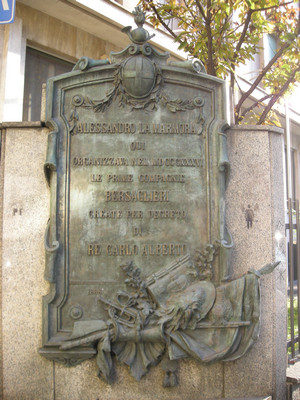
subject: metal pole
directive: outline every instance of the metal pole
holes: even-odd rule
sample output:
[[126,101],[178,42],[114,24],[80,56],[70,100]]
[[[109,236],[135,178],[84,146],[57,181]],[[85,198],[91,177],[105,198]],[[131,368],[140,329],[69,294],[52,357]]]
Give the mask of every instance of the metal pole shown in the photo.
[[288,245],[289,251],[288,268],[290,295],[289,293],[290,303],[290,318],[291,340],[291,356],[293,360],[295,357],[295,343],[294,320],[294,268],[293,245],[293,209],[292,194],[291,153],[290,121],[289,116],[289,105],[286,99],[285,106],[285,122],[286,144],[286,164],[287,172],[286,177],[287,181],[286,183],[288,204],[289,226],[289,241]]
[[292,201],[289,197],[288,203],[289,221],[289,271],[290,301],[290,319],[291,341],[291,355],[293,360],[295,357],[295,342],[294,321],[294,287],[293,283],[294,279],[294,268],[293,245],[293,217],[292,212],[293,208]]
[[287,199],[292,198],[292,177],[291,170],[292,172],[291,165],[291,150],[290,152],[291,146],[290,127],[289,106],[287,100],[285,103],[285,121],[286,141],[287,162]]
[[298,319],[297,324],[298,333],[297,331],[298,349],[298,353],[299,355],[300,343],[300,336],[299,332],[300,322],[300,312],[299,314],[300,306],[300,278],[299,274],[300,270],[299,271],[300,261],[300,231],[299,210],[299,201],[297,198],[296,203],[296,222],[297,242],[296,250],[297,250],[296,256],[296,260],[297,266],[296,265],[297,275],[297,315]]

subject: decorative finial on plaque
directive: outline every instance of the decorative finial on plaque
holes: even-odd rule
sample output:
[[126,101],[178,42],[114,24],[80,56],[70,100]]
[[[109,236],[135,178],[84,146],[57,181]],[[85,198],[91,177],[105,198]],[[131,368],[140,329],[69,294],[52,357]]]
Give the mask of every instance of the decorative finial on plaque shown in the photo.
[[142,27],[145,22],[145,13],[142,12],[141,6],[137,6],[132,12],[133,15],[135,16],[134,19],[135,22],[138,27]]
[[132,42],[136,44],[143,44],[155,36],[155,34],[149,35],[149,32],[143,28],[143,24],[145,23],[145,13],[142,11],[141,6],[137,6],[132,13],[135,17],[134,18],[135,23],[139,27],[131,31],[132,27],[131,26],[123,27],[122,32],[126,33]]

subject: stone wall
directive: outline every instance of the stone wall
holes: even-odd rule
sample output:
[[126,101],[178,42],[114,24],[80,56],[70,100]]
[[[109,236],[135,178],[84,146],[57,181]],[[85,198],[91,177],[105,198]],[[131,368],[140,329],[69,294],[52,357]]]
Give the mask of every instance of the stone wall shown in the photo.
[[[286,340],[286,277],[284,259],[284,239],[277,242],[274,234],[278,230],[284,235],[283,147],[283,138],[279,129],[256,128],[232,129],[228,131],[228,151],[231,164],[231,170],[227,194],[227,224],[235,243],[233,254],[233,275],[238,278],[252,268],[258,271],[264,264],[278,260],[283,260],[282,264],[270,275],[261,278],[262,318],[260,339],[241,360],[225,364],[201,365],[195,361],[181,361],[179,373],[180,386],[173,388],[162,388],[164,372],[158,367],[153,369],[139,383],[134,380],[126,367],[117,365],[118,382],[110,386],[97,378],[97,367],[94,358],[71,369],[56,363],[48,361],[38,354],[38,350],[41,346],[42,324],[42,296],[48,293],[48,285],[44,278],[44,235],[49,213],[49,192],[43,172],[48,130],[37,123],[24,125],[20,124],[2,124],[1,172],[4,176],[3,191],[2,290],[2,376],[4,400],[68,400],[113,400],[117,399],[128,400],[186,400],[250,398],[270,398],[281,400],[285,398]],[[247,227],[245,212],[249,205],[254,211],[252,226]]]
[[[282,132],[279,128],[253,127],[235,127],[228,132],[228,151],[231,164],[231,171],[227,193],[227,225],[232,234],[234,243],[233,260],[232,258],[234,275],[239,276],[251,268],[256,270],[273,260],[283,260],[273,273],[261,279],[261,328],[259,340],[248,354],[233,364],[229,363],[225,367],[225,392],[227,397],[239,397],[241,392],[248,396],[273,394],[273,399],[285,399],[286,339],[286,293],[285,232],[283,173],[283,141]],[[254,212],[254,219],[251,227],[247,228],[245,212],[249,206]],[[275,239],[275,234],[278,230],[283,237],[278,243]]]

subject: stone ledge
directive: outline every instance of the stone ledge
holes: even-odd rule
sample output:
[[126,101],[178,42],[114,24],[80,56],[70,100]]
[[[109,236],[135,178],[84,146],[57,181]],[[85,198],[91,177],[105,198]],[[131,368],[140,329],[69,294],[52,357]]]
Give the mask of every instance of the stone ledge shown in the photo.
[[249,131],[264,131],[276,133],[281,135],[284,133],[284,129],[279,127],[268,125],[233,125],[228,128],[228,130],[232,130]]
[[23,121],[19,122],[4,122],[0,123],[0,129],[19,128],[33,128],[44,127],[45,125],[43,122],[39,121]]
[[290,383],[295,384],[299,384],[300,382],[300,362],[296,362],[295,364],[291,365],[287,368],[286,377],[287,382]]
[[272,396],[268,396],[264,397],[255,397],[239,398],[226,398],[218,399],[214,398],[206,399],[209,400],[272,400]]

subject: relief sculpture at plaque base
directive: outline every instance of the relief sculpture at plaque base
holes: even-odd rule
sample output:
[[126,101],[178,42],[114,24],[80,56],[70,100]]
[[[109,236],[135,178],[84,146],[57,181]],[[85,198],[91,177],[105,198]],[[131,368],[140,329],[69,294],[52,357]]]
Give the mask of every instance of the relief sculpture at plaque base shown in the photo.
[[225,194],[230,172],[226,148],[227,143],[224,81],[207,75],[202,63],[197,60],[182,62],[167,61],[169,54],[160,52],[146,42],[152,38],[143,27],[145,17],[138,6],[134,12],[137,28],[126,27],[124,31],[133,43],[119,53],[111,53],[110,60],[80,59],[72,72],[50,79],[47,85],[46,125],[50,128],[45,173],[50,189],[50,216],[45,235],[46,262],[45,277],[50,283],[50,292],[43,300],[43,346],[39,352],[48,359],[72,366],[95,356],[100,375],[110,384],[116,380],[113,357],[129,366],[132,375],[138,380],[153,366],[159,363],[165,372],[164,387],[178,385],[177,363],[180,359],[191,358],[203,363],[234,361],[243,356],[258,339],[260,320],[260,296],[259,281],[262,276],[272,272],[278,262],[256,267],[241,277],[232,272],[230,255],[233,250],[233,241],[225,223]]
[[259,280],[262,275],[271,273],[279,263],[269,264],[257,271],[251,270],[243,277],[224,283],[217,287],[210,280],[214,255],[219,247],[215,245],[208,245],[205,251],[199,254],[195,263],[190,256],[181,257],[174,263],[144,280],[141,277],[141,270],[130,263],[120,266],[127,277],[125,283],[132,291],[119,291],[113,300],[105,299],[99,296],[99,302],[105,304],[109,319],[89,321],[75,322],[72,336],[59,347],[64,351],[83,344],[93,344],[98,347],[96,356],[99,373],[108,383],[114,382],[114,369],[112,356],[113,352],[119,361],[128,365],[133,376],[138,380],[147,373],[148,367],[158,364],[161,360],[162,368],[166,371],[164,386],[175,386],[179,383],[176,374],[177,360],[189,357],[204,363],[208,363],[220,360],[225,361],[233,361],[243,356],[258,338],[260,318],[260,301]]

